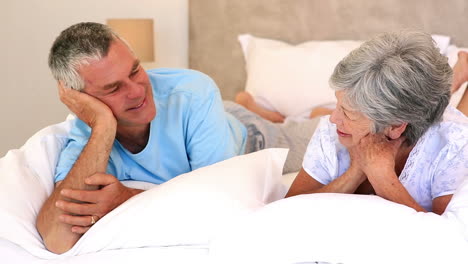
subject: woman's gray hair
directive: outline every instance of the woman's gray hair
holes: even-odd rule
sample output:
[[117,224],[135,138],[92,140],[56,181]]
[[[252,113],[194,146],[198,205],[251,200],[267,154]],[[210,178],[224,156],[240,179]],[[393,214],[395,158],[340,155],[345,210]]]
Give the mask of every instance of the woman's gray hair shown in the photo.
[[382,132],[388,126],[408,123],[406,130],[403,134],[411,145],[415,143],[427,130],[433,124],[440,121],[450,99],[450,90],[452,79],[452,70],[448,63],[448,59],[442,55],[429,34],[413,31],[403,31],[382,34],[364,43],[344,58],[336,67],[330,79],[330,85],[334,90],[344,90],[344,98],[349,105],[369,118],[373,123],[372,133]]
[[61,32],[61,33],[54,42],[50,51],[49,56],[48,63],[54,77],[58,81],[63,82],[65,86],[80,91],[84,89],[84,81],[77,71],[80,66],[87,64],[91,60],[97,60],[101,59],[107,55],[112,42],[118,39],[123,41],[127,46],[129,45],[107,26],[102,24],[91,22],[84,22],[73,25]]

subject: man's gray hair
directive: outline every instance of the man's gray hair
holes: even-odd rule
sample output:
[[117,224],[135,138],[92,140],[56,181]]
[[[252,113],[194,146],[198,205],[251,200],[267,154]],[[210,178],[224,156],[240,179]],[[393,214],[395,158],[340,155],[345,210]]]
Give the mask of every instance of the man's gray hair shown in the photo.
[[84,89],[84,81],[77,71],[81,65],[86,65],[91,60],[99,60],[107,56],[111,43],[117,39],[121,40],[126,44],[120,37],[107,26],[102,24],[91,22],[84,22],[73,25],[61,32],[61,33],[54,42],[50,51],[48,62],[50,68],[55,79],[64,83],[65,86],[80,91]]
[[336,67],[330,79],[330,86],[336,90],[343,90],[345,100],[349,105],[369,118],[373,123],[372,133],[382,132],[388,126],[408,123],[406,130],[403,134],[411,145],[415,143],[427,130],[433,124],[440,121],[450,99],[450,90],[452,79],[452,70],[448,63],[448,59],[442,55],[429,34],[413,31],[403,31],[381,34],[366,42],[346,56]]

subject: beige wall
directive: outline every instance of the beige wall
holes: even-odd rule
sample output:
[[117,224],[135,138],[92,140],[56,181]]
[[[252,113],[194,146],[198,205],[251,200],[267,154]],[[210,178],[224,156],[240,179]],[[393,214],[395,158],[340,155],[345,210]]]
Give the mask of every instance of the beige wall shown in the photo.
[[53,0],[2,0],[2,5],[0,13],[1,54],[0,72],[1,88],[0,99],[0,123],[1,127],[0,152],[0,157],[6,154],[7,150],[20,147],[27,139],[37,131],[46,126],[64,120],[68,112],[66,108],[60,103],[56,91],[56,86],[47,66],[48,51],[55,38],[64,28],[75,23],[83,21],[92,21],[104,23],[107,18],[154,18],[155,30],[156,63],[143,66],[147,68],[155,66],[162,67],[188,67],[188,5],[187,0],[86,0],[73,1]]

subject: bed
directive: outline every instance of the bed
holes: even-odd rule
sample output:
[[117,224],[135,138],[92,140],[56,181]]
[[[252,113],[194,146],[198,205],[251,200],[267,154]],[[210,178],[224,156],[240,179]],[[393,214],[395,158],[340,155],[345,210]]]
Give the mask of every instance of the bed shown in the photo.
[[[0,160],[0,250],[3,263],[156,263],[396,263],[468,263],[468,180],[461,186],[443,216],[418,213],[411,209],[371,196],[326,194],[282,199],[295,174],[281,175],[286,149],[272,149],[239,157],[181,176],[160,186],[130,181],[124,184],[149,190],[126,202],[95,224],[70,251],[59,256],[46,251],[34,226],[35,218],[41,205],[53,188],[52,177],[57,157],[71,125],[69,120],[43,129],[29,139],[21,149],[12,150]],[[293,119],[301,119],[313,106],[333,104],[333,96],[326,86],[327,75],[337,60],[370,36],[383,31],[405,27],[420,28],[432,34],[451,64],[456,60],[456,52],[468,44],[468,35],[462,25],[468,25],[468,4],[465,0],[432,1],[294,0],[207,1],[203,0],[190,0],[190,49],[189,53],[190,67],[208,74],[217,82],[224,99],[232,100],[237,92],[245,90],[253,93],[264,106],[279,111]],[[283,70],[287,64],[290,72],[280,76],[288,79],[288,97],[284,96],[284,85],[272,87],[281,82],[274,73]],[[317,71],[314,75],[302,72],[303,63]],[[461,94],[456,94],[451,103],[455,105]],[[279,55],[271,61],[271,53]]]

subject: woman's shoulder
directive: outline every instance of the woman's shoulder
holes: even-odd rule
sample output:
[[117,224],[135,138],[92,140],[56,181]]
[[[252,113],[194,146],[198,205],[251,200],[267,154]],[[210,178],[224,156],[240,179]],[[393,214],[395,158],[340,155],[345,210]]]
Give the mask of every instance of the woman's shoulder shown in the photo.
[[453,144],[461,146],[464,146],[468,144],[468,117],[466,116],[455,108],[449,106],[444,113],[442,121],[438,124],[432,128],[434,135],[441,138],[448,144]]
[[331,123],[328,116],[324,116],[320,118],[320,121],[309,143],[308,148],[310,152],[326,156],[327,159],[332,160],[337,160],[338,163],[342,159],[347,160],[349,155],[346,149],[340,142],[336,131],[337,129],[335,124]]
[[430,155],[437,156],[442,155],[446,157],[456,155],[461,152],[466,152],[468,147],[468,119],[465,115],[454,108],[449,106],[445,112],[442,119],[439,123],[432,125],[419,141],[418,143],[424,150],[425,156]]
[[307,150],[304,156],[303,167],[310,175],[314,175],[315,179],[324,184],[327,183],[343,174],[349,166],[350,160],[348,151],[339,141],[336,131],[336,126],[329,121],[329,116],[321,117],[320,122],[307,148]]
[[328,116],[324,116],[320,117],[320,120],[318,125],[314,133],[313,137],[318,137],[322,143],[324,143],[327,145],[333,145],[337,142],[339,142],[337,137],[336,130],[336,125],[330,122],[329,118],[330,116],[326,115]]

